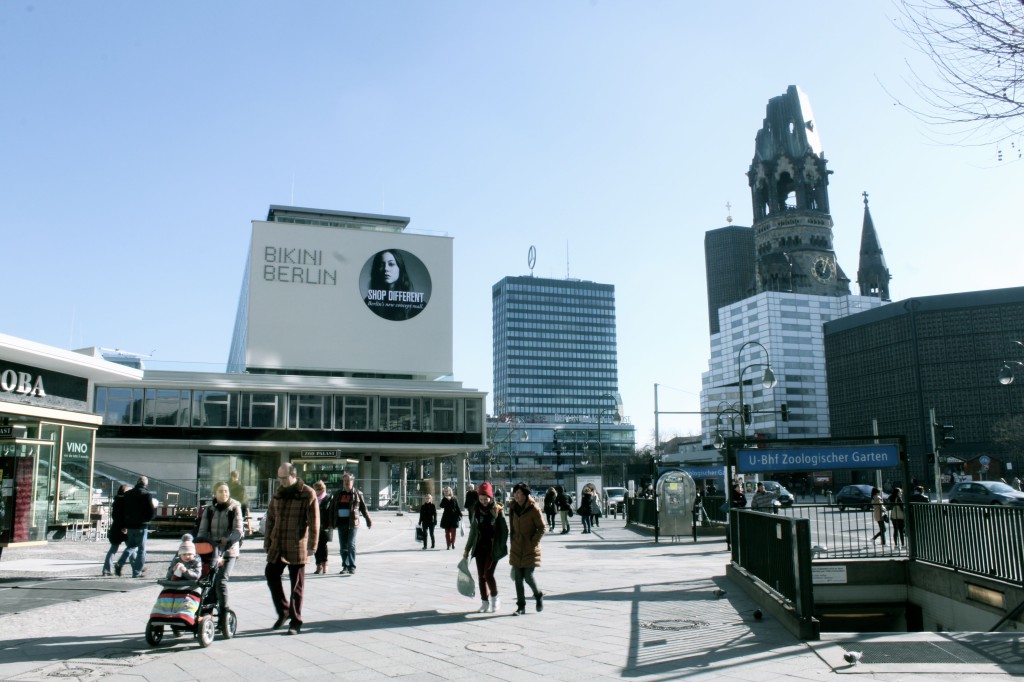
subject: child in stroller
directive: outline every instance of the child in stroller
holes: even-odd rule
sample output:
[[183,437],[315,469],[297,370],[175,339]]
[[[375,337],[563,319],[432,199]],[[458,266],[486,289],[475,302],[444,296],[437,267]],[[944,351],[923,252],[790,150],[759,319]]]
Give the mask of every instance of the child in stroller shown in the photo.
[[176,637],[188,631],[198,638],[201,647],[208,647],[214,641],[217,618],[227,618],[227,627],[221,630],[228,639],[236,634],[237,622],[234,612],[228,608],[224,614],[218,614],[217,592],[216,588],[217,574],[215,568],[221,559],[212,544],[204,542],[192,543],[192,535],[185,533],[177,554],[172,558],[165,579],[157,582],[164,587],[155,603],[146,628],[146,641],[154,647],[162,641],[165,627],[169,627]]

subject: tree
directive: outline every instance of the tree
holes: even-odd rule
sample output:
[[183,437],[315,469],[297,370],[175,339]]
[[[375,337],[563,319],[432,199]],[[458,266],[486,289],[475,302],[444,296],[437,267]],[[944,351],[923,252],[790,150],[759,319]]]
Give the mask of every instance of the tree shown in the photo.
[[[918,50],[932,63],[938,80],[924,78],[912,68],[911,88],[924,104],[923,108],[901,104],[927,123],[945,125],[969,136],[984,130],[987,140],[1000,141],[1019,136],[1024,130],[1024,4],[1019,0],[898,0],[900,16],[896,21],[898,28],[913,41]],[[1014,144],[1018,157],[1021,145]]]

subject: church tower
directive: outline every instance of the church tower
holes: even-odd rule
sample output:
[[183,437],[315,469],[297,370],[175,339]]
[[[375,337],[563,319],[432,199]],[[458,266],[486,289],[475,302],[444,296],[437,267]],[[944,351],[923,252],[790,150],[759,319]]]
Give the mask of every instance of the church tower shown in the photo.
[[832,233],[833,224],[829,211],[827,166],[808,98],[797,86],[790,85],[785,95],[770,99],[762,128],[756,135],[754,156],[747,175],[752,197],[754,221],[753,225],[756,259],[756,292],[779,291],[829,296],[850,295],[850,281],[838,264],[833,248]]
[[868,194],[864,191],[864,214],[860,250],[860,256],[857,279],[861,295],[877,297],[884,301],[890,301],[889,285],[891,275],[886,265],[883,253],[873,223],[868,206]]

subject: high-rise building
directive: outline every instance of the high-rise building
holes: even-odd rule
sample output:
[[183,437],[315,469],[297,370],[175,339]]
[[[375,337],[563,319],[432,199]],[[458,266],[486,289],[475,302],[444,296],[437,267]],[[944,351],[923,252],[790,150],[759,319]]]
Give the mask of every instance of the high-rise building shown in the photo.
[[492,286],[494,415],[561,421],[567,417],[592,415],[617,407],[612,398],[618,391],[615,293],[613,285],[573,279],[558,280],[528,276],[505,277]]
[[504,278],[492,286],[493,328],[494,416],[488,427],[489,450],[486,461],[479,461],[473,470],[474,478],[493,475],[495,481],[527,480],[535,485],[563,485],[578,492],[584,483],[625,485],[629,476],[625,470],[626,458],[634,451],[635,427],[625,418],[618,390],[615,300],[614,285],[571,279],[561,280],[521,276]]

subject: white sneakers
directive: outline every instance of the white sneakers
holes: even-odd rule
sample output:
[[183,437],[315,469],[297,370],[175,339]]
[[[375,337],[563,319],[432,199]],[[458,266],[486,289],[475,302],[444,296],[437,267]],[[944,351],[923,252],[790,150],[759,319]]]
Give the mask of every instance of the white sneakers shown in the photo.
[[490,599],[490,607],[489,612],[493,613],[497,612],[500,607],[500,597],[496,596],[492,596]]
[[490,603],[486,600],[482,600],[481,606],[478,610],[478,613],[485,613],[491,610],[490,607]]

